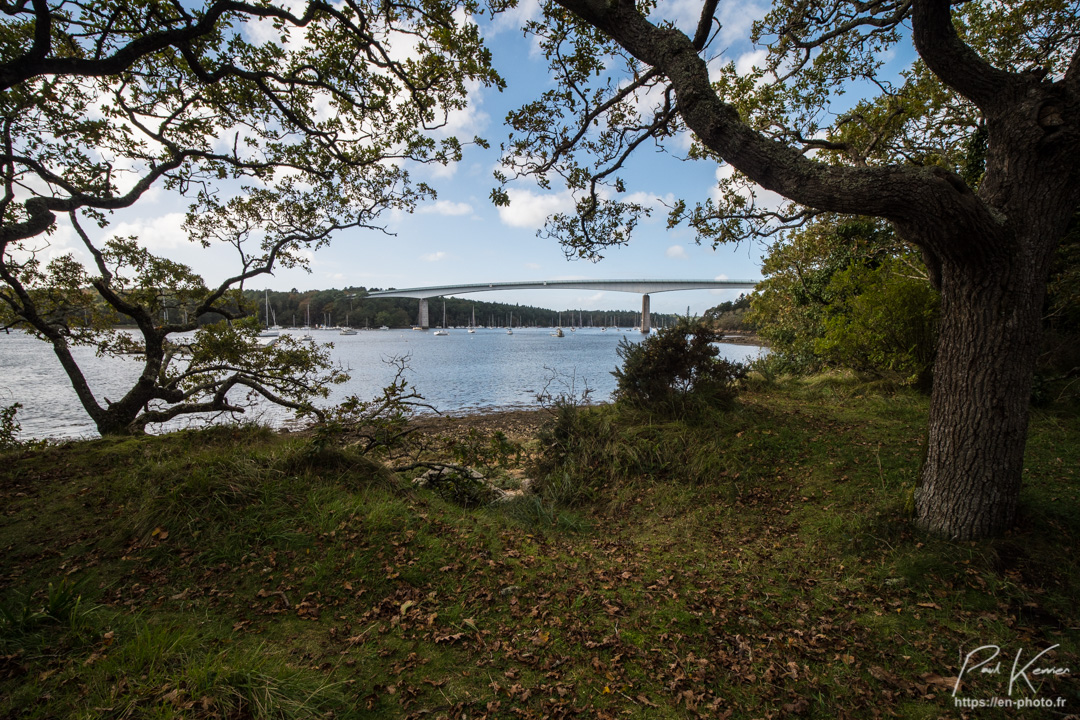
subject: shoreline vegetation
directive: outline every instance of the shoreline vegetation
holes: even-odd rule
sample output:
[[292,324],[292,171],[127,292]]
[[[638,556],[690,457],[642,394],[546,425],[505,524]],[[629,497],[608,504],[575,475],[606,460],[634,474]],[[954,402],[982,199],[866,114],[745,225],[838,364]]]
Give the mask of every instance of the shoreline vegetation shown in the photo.
[[[1080,711],[1080,655],[1075,612],[1080,576],[1075,548],[1080,542],[1080,416],[1074,406],[1033,410],[1019,526],[995,541],[955,543],[921,536],[909,523],[914,483],[925,441],[927,399],[914,391],[833,374],[801,379],[748,379],[732,409],[697,421],[663,420],[615,404],[583,407],[565,398],[550,409],[415,420],[411,458],[360,454],[361,430],[328,436],[244,426],[16,448],[5,454],[0,479],[0,717],[12,717],[163,718],[534,718],[1011,717],[1011,711],[957,705],[996,697],[1059,704],[1024,716],[1058,717]],[[485,481],[415,482],[435,466],[470,467]],[[1009,665],[1019,652],[1025,663],[1052,646],[1033,666],[1048,671],[1009,684]],[[974,672],[993,645],[1004,659],[1000,674]],[[490,504],[482,491],[493,486],[511,493]]]

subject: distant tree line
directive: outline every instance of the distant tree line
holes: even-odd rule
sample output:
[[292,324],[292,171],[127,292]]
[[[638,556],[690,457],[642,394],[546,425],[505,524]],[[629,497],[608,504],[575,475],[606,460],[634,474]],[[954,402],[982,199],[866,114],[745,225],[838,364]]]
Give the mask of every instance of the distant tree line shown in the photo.
[[[368,293],[379,292],[379,288],[349,287],[305,291],[245,290],[225,304],[235,315],[254,315],[263,326],[276,324],[285,327],[346,326],[375,329],[384,326],[392,328],[411,327],[419,323],[419,301],[412,298],[371,298]],[[506,326],[512,313],[514,327],[550,327],[560,322],[566,327],[634,327],[640,325],[640,312],[632,310],[566,308],[559,310],[514,304],[448,297],[429,299],[429,326],[442,326],[444,300],[447,327],[468,327],[474,314],[477,326]],[[85,311],[99,317],[107,324],[118,327],[135,326],[133,319],[111,309],[87,288],[84,300],[94,309]],[[161,323],[186,322],[184,304],[167,289],[160,292],[159,314]],[[657,328],[675,324],[677,314],[651,313],[651,323]],[[199,326],[207,326],[225,318],[210,311],[202,315],[196,321]],[[81,324],[81,310],[72,310],[70,321],[74,324]],[[267,300],[271,315],[267,319]]]
[[751,296],[746,294],[740,294],[736,300],[724,302],[707,310],[704,314],[704,320],[716,330],[749,333],[756,332],[757,326],[750,319],[749,313],[751,305]]
[[[256,307],[260,319],[266,322],[266,298],[271,310],[271,321],[285,327],[310,325],[349,326],[356,328],[409,327],[418,324],[419,300],[409,298],[371,298],[369,292],[378,292],[377,288],[347,287],[343,289],[274,291],[244,290],[244,300]],[[506,326],[512,313],[514,326],[550,327],[560,322],[565,326],[609,326],[632,327],[640,324],[640,314],[634,311],[570,308],[558,310],[515,304],[449,297],[429,299],[429,324],[433,327],[443,324],[443,301],[446,309],[446,324],[450,327],[469,326],[474,314],[477,326]],[[674,322],[675,315],[653,313],[652,322],[657,326]]]

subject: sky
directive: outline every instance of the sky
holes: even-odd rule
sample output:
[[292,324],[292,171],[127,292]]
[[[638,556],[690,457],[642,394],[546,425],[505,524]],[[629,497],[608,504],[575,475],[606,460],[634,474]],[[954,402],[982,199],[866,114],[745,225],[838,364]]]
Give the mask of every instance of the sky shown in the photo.
[[[448,167],[412,167],[413,179],[433,185],[439,196],[410,214],[394,212],[383,215],[387,233],[360,229],[338,233],[330,245],[311,255],[309,274],[299,270],[277,270],[274,276],[248,286],[280,290],[359,286],[379,288],[563,279],[716,279],[759,280],[764,244],[752,242],[714,248],[696,244],[692,230],[666,227],[666,212],[657,199],[699,201],[715,191],[717,178],[730,170],[711,162],[690,162],[643,145],[626,167],[627,191],[658,210],[639,225],[629,246],[606,250],[602,261],[567,260],[558,242],[536,236],[548,214],[569,208],[570,195],[557,187],[545,192],[529,181],[516,181],[509,186],[510,207],[496,208],[489,199],[499,156],[499,143],[508,135],[502,121],[507,112],[536,97],[553,83],[532,39],[523,37],[519,26],[539,9],[535,2],[524,0],[518,8],[492,22],[481,25],[496,66],[507,81],[508,89],[476,88],[471,92],[468,109],[451,116],[449,129],[463,139],[478,135],[491,141],[491,150],[467,145],[462,161]],[[192,266],[211,283],[223,279],[236,265],[190,244],[182,231],[186,201],[156,186],[132,208],[115,215],[110,231],[120,235],[138,235],[151,249]],[[557,309],[640,309],[640,297],[625,293],[554,290],[493,292],[468,297]],[[764,12],[766,4],[756,0],[719,4],[722,29],[712,48],[719,62],[733,61],[743,69],[764,58],[764,52],[747,44],[750,23]],[[739,291],[696,290],[653,294],[651,301],[653,312],[699,314],[720,302],[737,298]],[[699,4],[691,0],[669,0],[660,5],[661,13],[692,33]],[[56,250],[77,246],[72,235],[56,234]],[[687,138],[675,140],[672,152],[686,151]]]

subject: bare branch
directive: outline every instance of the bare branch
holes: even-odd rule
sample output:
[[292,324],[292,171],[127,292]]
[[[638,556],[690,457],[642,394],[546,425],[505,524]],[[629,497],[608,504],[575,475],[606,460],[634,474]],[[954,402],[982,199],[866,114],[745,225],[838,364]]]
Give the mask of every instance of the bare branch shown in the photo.
[[[860,27],[870,27],[879,30],[892,29],[899,25],[909,16],[912,0],[904,0],[898,3],[884,2],[856,3],[858,13],[863,13],[842,22],[822,23],[831,29],[809,39],[803,39],[795,34],[794,27],[788,27],[784,37],[792,47],[809,50],[819,47],[832,40],[843,36]],[[885,15],[873,14],[885,10]]]

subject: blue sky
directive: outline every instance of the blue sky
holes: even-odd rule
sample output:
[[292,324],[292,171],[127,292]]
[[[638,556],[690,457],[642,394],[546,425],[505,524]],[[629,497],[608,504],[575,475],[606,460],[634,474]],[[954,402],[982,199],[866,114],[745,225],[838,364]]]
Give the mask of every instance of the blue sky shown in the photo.
[[[652,218],[640,224],[629,247],[608,249],[602,262],[568,261],[556,241],[535,237],[547,214],[568,208],[569,195],[557,187],[547,192],[524,180],[508,187],[512,201],[508,208],[494,208],[488,197],[495,183],[492,173],[498,162],[498,146],[507,134],[502,121],[508,111],[535,97],[552,83],[531,38],[524,38],[519,27],[538,10],[536,3],[525,0],[519,8],[482,27],[498,68],[509,84],[504,92],[480,87],[471,92],[469,109],[452,116],[449,129],[463,139],[479,135],[493,143],[490,150],[468,146],[462,161],[448,168],[415,167],[413,177],[437,188],[438,200],[421,205],[414,214],[388,213],[383,217],[390,236],[371,230],[341,232],[329,246],[311,255],[310,274],[299,270],[278,270],[274,277],[252,284],[280,290],[356,286],[378,288],[556,279],[759,279],[763,244],[752,243],[714,249],[697,245],[687,228],[667,229],[665,211],[659,204]],[[186,202],[156,187],[131,209],[115,215],[110,231],[120,235],[137,234],[151,248],[194,267],[210,282],[219,281],[236,268],[227,256],[190,245],[181,228]],[[714,163],[681,161],[677,156],[689,146],[686,138],[675,138],[667,155],[644,145],[626,168],[627,191],[646,204],[683,197],[692,202],[708,197],[723,169]],[[744,69],[763,59],[764,53],[746,43],[750,24],[767,6],[759,0],[738,3],[721,3],[719,14],[724,27],[712,48],[718,63],[733,61]],[[490,293],[473,297],[553,308],[640,309],[640,298],[630,294],[564,290]],[[653,295],[654,312],[700,312],[739,293],[735,291],[685,291]],[[662,2],[659,12],[692,32],[700,5],[692,0]],[[53,239],[54,251],[77,247],[72,234],[61,229]]]

